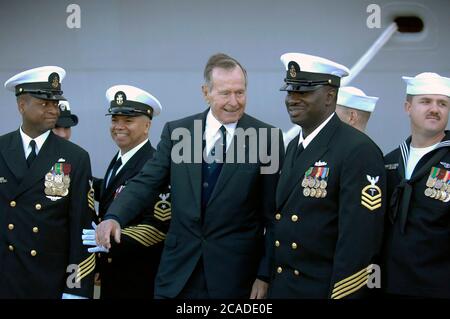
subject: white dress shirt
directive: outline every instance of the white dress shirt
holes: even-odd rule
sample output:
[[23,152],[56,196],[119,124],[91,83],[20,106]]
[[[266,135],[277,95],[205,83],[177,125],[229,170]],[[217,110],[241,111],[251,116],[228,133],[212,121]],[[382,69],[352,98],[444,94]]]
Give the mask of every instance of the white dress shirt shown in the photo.
[[303,138],[303,130],[300,131],[299,136],[299,141],[298,145],[300,145],[300,143],[303,143],[303,146],[305,150],[307,147],[312,141],[320,132],[325,126],[332,118],[335,114],[334,111],[329,117],[310,134],[305,138]]
[[206,118],[205,131],[204,136],[206,144],[206,154],[209,154],[211,150],[214,146],[218,139],[221,138],[221,134],[220,127],[223,125],[226,129],[227,133],[226,142],[227,140],[226,150],[231,145],[232,139],[234,135],[237,124],[237,122],[227,124],[223,124],[218,121],[213,115],[210,109]]
[[32,149],[30,145],[29,145],[32,139],[36,142],[36,155],[39,155],[38,154],[49,135],[50,134],[50,130],[47,131],[34,139],[30,137],[25,133],[23,131],[21,126],[20,128],[20,133],[22,140],[25,157],[26,158],[28,157],[31,152]]

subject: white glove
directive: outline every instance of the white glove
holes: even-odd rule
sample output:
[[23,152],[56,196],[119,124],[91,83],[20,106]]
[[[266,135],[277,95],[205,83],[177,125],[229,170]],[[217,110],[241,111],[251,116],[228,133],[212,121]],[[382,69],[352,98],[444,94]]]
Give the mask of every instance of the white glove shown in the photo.
[[108,250],[105,246],[97,245],[95,237],[95,233],[97,226],[94,221],[92,224],[93,229],[83,229],[83,233],[82,237],[83,245],[90,246],[96,246],[94,247],[88,248],[88,252],[90,253],[105,252],[109,252],[109,248]]
[[88,298],[76,295],[65,293],[63,293],[62,298],[63,299],[88,299]]

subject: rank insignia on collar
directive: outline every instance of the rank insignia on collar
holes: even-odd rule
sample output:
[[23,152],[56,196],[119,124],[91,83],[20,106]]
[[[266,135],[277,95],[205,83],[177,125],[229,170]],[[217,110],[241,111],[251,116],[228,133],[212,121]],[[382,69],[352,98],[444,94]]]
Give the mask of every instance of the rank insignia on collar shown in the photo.
[[5,183],[7,183],[7,179],[4,177],[0,177],[0,184]]
[[361,192],[361,205],[372,211],[376,209],[381,207],[381,202],[382,202],[381,198],[382,194],[381,190],[376,184],[379,180],[379,176],[373,177],[367,175],[367,180],[368,180],[370,184],[364,187]]

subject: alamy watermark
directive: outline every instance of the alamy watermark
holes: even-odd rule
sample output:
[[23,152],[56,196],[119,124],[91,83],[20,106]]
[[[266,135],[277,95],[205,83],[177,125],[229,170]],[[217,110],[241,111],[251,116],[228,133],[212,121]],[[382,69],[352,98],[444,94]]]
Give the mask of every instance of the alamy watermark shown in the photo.
[[79,5],[77,4],[69,4],[66,9],[66,13],[70,13],[67,18],[66,20],[66,24],[69,29],[77,29],[81,28],[81,9]]
[[366,12],[371,14],[367,17],[366,24],[369,29],[377,28],[377,29],[381,28],[381,9],[379,5],[377,4],[371,4],[367,6],[366,11]]
[[280,137],[280,130],[275,128],[249,128],[245,129],[238,127],[235,130],[233,138],[224,157],[222,150],[224,142],[224,136],[214,146],[214,156],[210,156],[204,149],[204,138],[201,120],[194,120],[193,136],[188,128],[177,128],[172,131],[171,138],[175,143],[171,151],[171,158],[174,163],[205,163],[219,162],[234,163],[244,164],[251,163],[260,163],[260,174],[271,174],[275,173],[279,170],[280,162]]

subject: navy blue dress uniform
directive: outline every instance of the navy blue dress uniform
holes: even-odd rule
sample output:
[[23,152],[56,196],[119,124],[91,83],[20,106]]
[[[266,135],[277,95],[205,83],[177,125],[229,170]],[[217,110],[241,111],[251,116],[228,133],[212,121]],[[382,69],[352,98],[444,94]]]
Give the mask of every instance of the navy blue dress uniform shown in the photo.
[[[202,113],[167,123],[164,128],[154,158],[145,165],[140,174],[130,181],[127,187],[111,205],[105,217],[116,219],[122,225],[133,219],[151,197],[157,196],[160,187],[170,182],[172,201],[172,218],[166,238],[155,285],[155,296],[159,298],[173,298],[178,297],[194,273],[202,272],[207,296],[211,298],[249,298],[253,282],[258,277],[269,278],[269,257],[265,252],[264,229],[270,225],[270,217],[275,207],[275,190],[278,178],[278,168],[270,174],[261,174],[260,169],[268,165],[259,159],[254,164],[248,161],[250,149],[249,142],[253,136],[260,140],[259,129],[269,130],[274,128],[244,113],[237,123],[236,129],[255,129],[249,138],[238,140],[234,137],[234,154],[244,154],[246,162],[242,163],[226,161],[221,168],[206,204],[201,204],[205,193],[201,188],[210,187],[202,173],[202,138],[209,109]],[[177,160],[170,155],[178,143],[183,143],[186,147],[181,153],[189,147],[193,152],[188,155],[186,161]],[[173,140],[171,135],[189,131],[189,137]],[[284,152],[280,135],[279,148],[274,156],[282,158]],[[272,142],[269,135],[264,142],[270,151]]]
[[[95,216],[94,209],[87,203],[93,196],[90,161],[88,153],[78,146],[55,135],[49,130],[33,140],[32,149],[27,161],[24,152],[25,133],[20,129],[0,137],[0,298],[60,298],[65,294],[81,297],[91,297],[93,290],[93,270],[95,266],[95,256],[86,251],[80,239],[81,230],[90,224]],[[9,79],[5,84],[6,88],[15,91],[17,96],[27,94],[42,100],[58,100],[63,99],[60,83],[66,72],[58,67],[42,67],[23,72]]]
[[[98,261],[101,284],[101,299],[122,298],[153,298],[154,292],[154,281],[158,267],[164,241],[171,216],[170,190],[166,184],[158,195],[152,200],[148,200],[148,205],[126,224],[122,231],[121,244],[113,243],[112,247],[108,253],[99,253]],[[112,202],[127,185],[132,178],[137,175],[147,161],[153,157],[155,150],[148,139],[137,146],[138,150],[118,171],[116,165],[119,153],[115,155],[109,165],[104,178],[96,181],[96,189],[98,189],[96,200],[99,201],[99,222],[103,218]],[[112,87],[107,91],[107,100],[111,103],[108,115],[122,115],[126,116],[147,115],[151,119],[161,113],[161,103],[153,96],[147,92],[132,86],[121,85]]]
[[[386,228],[385,241],[383,247],[383,289],[387,294],[409,297],[450,298],[450,157],[450,132],[445,130],[445,137],[429,152],[420,159],[409,177],[405,173],[410,154],[411,136],[407,139],[396,149],[385,156],[385,163],[388,185],[388,195],[390,199],[390,205]],[[450,79],[442,77],[431,81],[426,78],[421,80],[420,75],[415,78],[408,78],[408,88],[407,93],[412,95],[425,94],[438,94],[450,97]]]
[[[302,133],[289,143],[276,194],[276,203],[274,237],[274,261],[273,276],[269,290],[269,298],[356,298],[365,295],[368,289],[366,285],[372,272],[373,264],[381,247],[382,234],[385,205],[385,175],[381,150],[366,135],[340,121],[336,114],[332,114],[310,134],[314,136],[305,149]],[[281,59],[287,69],[286,84],[281,90],[301,92],[314,90],[314,85],[329,85],[339,88],[340,76],[348,75],[345,67],[328,60],[304,54],[284,54]]]

